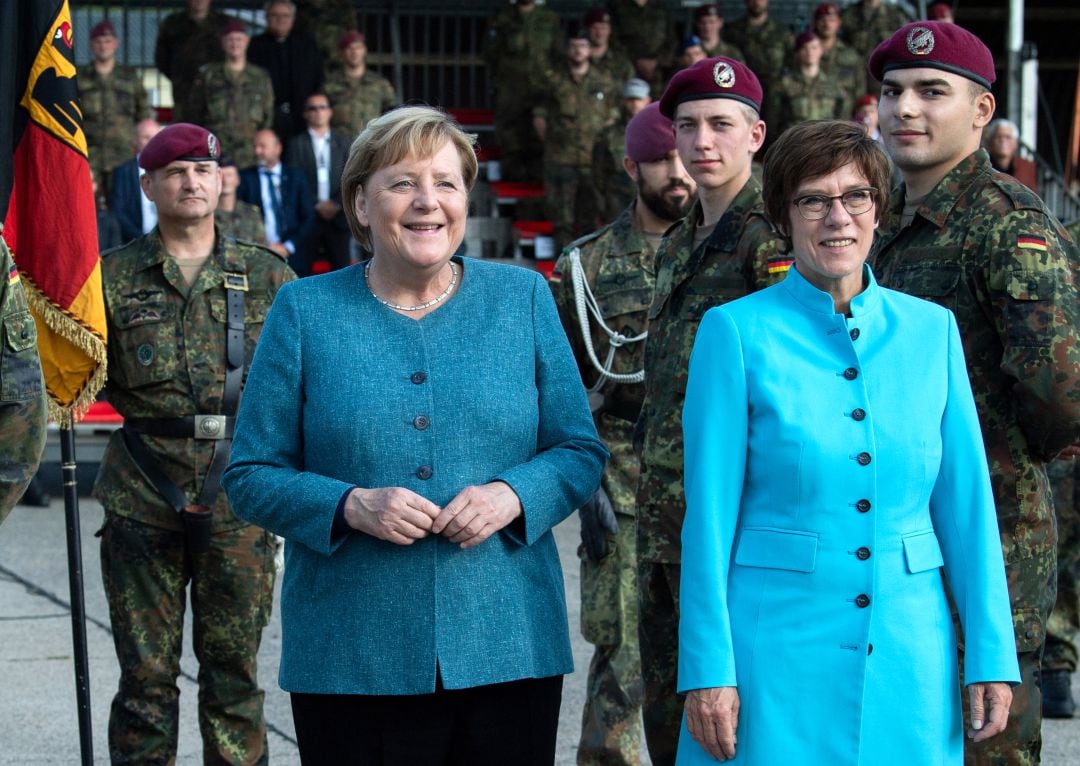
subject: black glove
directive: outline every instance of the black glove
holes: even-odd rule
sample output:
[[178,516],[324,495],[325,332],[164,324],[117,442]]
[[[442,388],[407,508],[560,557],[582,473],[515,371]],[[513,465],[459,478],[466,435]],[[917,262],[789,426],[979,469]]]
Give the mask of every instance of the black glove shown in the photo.
[[605,491],[600,486],[594,494],[579,510],[581,529],[581,538],[586,554],[591,560],[598,561],[607,556],[609,552],[607,535],[618,533],[618,524],[613,507]]

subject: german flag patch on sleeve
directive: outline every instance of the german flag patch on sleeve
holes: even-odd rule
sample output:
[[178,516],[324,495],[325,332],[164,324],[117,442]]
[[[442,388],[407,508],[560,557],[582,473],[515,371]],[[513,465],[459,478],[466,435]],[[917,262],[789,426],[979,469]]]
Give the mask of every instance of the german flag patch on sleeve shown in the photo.
[[1046,238],[1041,236],[1033,235],[1020,235],[1017,239],[1017,247],[1020,249],[1033,250],[1046,252],[1048,248]]

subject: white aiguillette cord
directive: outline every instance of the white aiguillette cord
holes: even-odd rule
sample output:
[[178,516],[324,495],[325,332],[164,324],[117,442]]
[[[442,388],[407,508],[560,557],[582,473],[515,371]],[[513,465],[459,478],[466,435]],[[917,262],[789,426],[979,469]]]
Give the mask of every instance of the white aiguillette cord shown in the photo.
[[[647,331],[632,337],[628,337],[607,327],[594,296],[588,284],[581,261],[579,248],[574,248],[568,255],[571,268],[570,275],[573,282],[573,291],[582,337],[591,362],[601,377],[588,391],[595,392],[608,380],[623,383],[641,383],[644,379],[645,373],[644,369],[628,374],[610,372],[616,351],[623,346],[643,341],[647,336]],[[609,338],[609,347],[606,361],[602,364],[597,357],[592,343],[589,319],[590,312],[595,319],[598,325]]]

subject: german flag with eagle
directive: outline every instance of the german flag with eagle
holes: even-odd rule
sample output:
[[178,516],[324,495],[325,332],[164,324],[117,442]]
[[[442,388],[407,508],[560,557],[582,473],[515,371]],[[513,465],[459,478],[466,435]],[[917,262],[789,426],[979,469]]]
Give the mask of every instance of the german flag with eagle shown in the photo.
[[105,381],[106,329],[96,226],[96,213],[77,89],[70,10],[67,0],[0,0],[0,185],[0,220],[4,220],[2,235],[13,254],[37,327],[41,361],[52,417],[67,426],[87,409]]

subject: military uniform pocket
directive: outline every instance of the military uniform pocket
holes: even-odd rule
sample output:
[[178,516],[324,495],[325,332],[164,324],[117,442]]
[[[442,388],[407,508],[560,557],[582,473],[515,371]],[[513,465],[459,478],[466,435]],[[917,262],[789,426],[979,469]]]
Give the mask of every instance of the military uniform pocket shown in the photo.
[[176,329],[171,321],[172,308],[166,304],[148,304],[141,303],[121,307],[115,312],[111,329],[110,374],[123,387],[133,389],[161,382],[172,377],[178,363]]
[[36,328],[32,315],[28,310],[12,312],[3,318],[3,329],[2,363],[0,363],[0,398],[4,401],[15,401],[28,399],[40,394],[43,386],[40,365],[35,349],[37,340]]
[[1049,347],[1052,341],[1053,331],[1052,321],[1053,313],[1052,301],[1056,288],[1056,282],[1051,272],[1024,269],[1012,269],[1006,287],[1008,298],[1005,309],[1006,334],[1010,345],[1037,347]]

